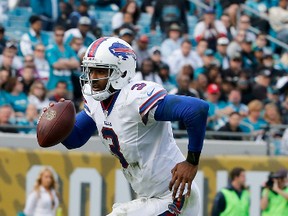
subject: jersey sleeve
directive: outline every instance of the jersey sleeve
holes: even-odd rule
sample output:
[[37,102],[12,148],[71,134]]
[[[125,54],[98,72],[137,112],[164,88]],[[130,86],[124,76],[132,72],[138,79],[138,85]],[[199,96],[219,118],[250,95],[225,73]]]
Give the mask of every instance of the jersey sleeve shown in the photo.
[[162,100],[167,94],[167,91],[160,85],[156,83],[150,82],[140,82],[142,81],[135,83],[131,88],[132,91],[136,90],[139,94],[137,99],[139,108],[138,106],[139,113],[142,117],[146,115],[150,110],[156,106],[158,101]]
[[126,102],[128,107],[126,108],[136,110],[142,121],[145,125],[149,119],[153,120],[154,118],[154,113],[155,109],[153,108],[157,107],[157,103],[161,100],[167,95],[167,91],[160,85],[156,83],[147,81],[135,81],[129,85],[127,101]]
[[94,99],[88,96],[84,95],[83,96],[83,107],[86,114],[92,118],[93,118],[92,114],[93,110],[92,104],[94,104]]

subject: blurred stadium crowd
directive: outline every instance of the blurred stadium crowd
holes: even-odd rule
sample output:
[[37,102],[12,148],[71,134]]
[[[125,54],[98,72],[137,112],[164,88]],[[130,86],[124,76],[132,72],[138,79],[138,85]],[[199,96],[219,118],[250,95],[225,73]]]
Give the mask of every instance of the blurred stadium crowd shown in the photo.
[[[81,73],[81,60],[90,43],[101,36],[115,36],[123,39],[132,45],[137,55],[137,67],[136,80],[150,80],[161,84],[172,94],[186,95],[207,100],[210,106],[207,130],[252,133],[263,136],[268,127],[279,126],[271,132],[273,137],[282,138],[288,118],[288,0],[236,0],[232,1],[220,0],[191,1],[179,0],[89,0],[85,1],[73,0],[47,0],[43,1],[29,0],[20,1],[15,8],[8,8],[8,1],[1,0],[0,37],[0,132],[34,133],[40,111],[52,101],[57,101],[62,97],[73,100],[78,111],[82,106],[82,96],[78,78]],[[172,124],[175,130],[184,130],[186,126],[179,122]],[[225,137],[216,135],[212,138],[239,140],[243,137]],[[13,124],[19,127],[6,127]]]

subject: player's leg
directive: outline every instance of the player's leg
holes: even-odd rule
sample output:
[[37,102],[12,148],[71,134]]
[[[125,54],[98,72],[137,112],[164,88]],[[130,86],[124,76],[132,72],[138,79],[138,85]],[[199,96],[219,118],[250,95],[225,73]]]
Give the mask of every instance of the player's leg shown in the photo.
[[199,189],[196,183],[194,182],[193,182],[191,190],[191,193],[189,198],[186,198],[182,209],[181,212],[180,216],[199,216],[200,214],[200,210],[201,198]]
[[113,209],[111,213],[106,216],[119,216],[123,215],[128,216],[154,216],[159,215],[165,211],[170,203],[171,203],[171,194],[169,194],[169,195],[162,198],[139,198],[126,203],[117,203],[113,205]]

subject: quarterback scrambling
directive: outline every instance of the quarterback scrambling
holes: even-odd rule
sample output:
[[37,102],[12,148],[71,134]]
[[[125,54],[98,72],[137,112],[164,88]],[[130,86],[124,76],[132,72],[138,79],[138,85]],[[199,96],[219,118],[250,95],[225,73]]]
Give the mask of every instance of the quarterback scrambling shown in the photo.
[[[139,198],[130,202],[113,204],[113,209],[109,216],[123,215],[132,216],[183,215],[195,216],[199,214],[200,202],[200,196],[197,186],[193,181],[197,171],[204,138],[208,109],[207,102],[196,98],[173,95],[169,95],[161,85],[152,82],[142,81],[133,81],[136,65],[136,56],[130,45],[121,39],[112,37],[103,37],[93,42],[89,47],[83,59],[83,73],[80,78],[85,102],[84,110],[77,114],[74,128],[70,135],[62,143],[69,149],[78,148],[85,144],[97,129],[103,143],[119,160],[122,166],[124,174]],[[177,146],[173,136],[170,121],[178,121],[183,121],[186,126],[189,139],[187,159],[185,158]]]

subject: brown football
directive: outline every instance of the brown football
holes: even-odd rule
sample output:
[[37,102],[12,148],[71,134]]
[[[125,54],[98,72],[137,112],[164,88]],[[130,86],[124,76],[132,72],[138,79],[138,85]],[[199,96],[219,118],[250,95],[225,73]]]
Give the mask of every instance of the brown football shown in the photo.
[[71,132],[74,126],[75,120],[75,108],[73,102],[69,100],[65,100],[64,102],[59,102],[54,104],[54,106],[48,108],[41,116],[38,122],[37,127],[37,138],[38,142],[41,147],[48,147],[53,146],[59,143],[65,139]]

